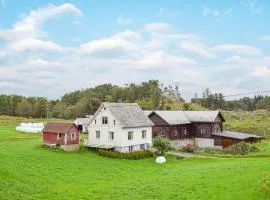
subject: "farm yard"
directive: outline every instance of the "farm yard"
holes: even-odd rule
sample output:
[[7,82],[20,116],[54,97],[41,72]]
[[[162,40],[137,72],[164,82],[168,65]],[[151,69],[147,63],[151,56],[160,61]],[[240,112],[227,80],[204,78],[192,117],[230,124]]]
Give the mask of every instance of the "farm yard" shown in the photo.
[[42,148],[40,145],[41,140],[39,135],[19,133],[15,131],[15,123],[22,119],[0,117],[0,199],[128,199],[239,199],[264,199],[268,199],[260,194],[260,185],[262,178],[270,172],[270,159],[266,157],[230,159],[191,158],[183,160],[178,160],[172,156],[168,156],[168,162],[164,165],[159,165],[154,163],[154,158],[139,160],[124,160],[112,159],[101,157],[91,152],[83,150],[71,153],[53,149]]

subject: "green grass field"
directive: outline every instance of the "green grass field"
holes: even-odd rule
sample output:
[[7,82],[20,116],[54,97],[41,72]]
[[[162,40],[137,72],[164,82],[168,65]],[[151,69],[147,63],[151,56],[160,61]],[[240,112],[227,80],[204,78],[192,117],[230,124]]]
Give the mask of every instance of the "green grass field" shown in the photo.
[[266,174],[270,172],[270,158],[264,158],[218,159],[201,159],[195,158],[183,160],[178,160],[173,157],[168,157],[168,162],[163,165],[154,164],[154,158],[136,161],[111,159],[100,157],[93,153],[84,151],[69,153],[40,147],[40,137],[32,134],[28,134],[16,133],[14,124],[4,125],[0,123],[0,199],[21,199],[25,200],[30,199],[131,199],[183,199],[194,200],[192,199],[209,200],[215,199],[222,200],[229,200],[233,199],[244,200],[267,200],[260,193],[260,181]]

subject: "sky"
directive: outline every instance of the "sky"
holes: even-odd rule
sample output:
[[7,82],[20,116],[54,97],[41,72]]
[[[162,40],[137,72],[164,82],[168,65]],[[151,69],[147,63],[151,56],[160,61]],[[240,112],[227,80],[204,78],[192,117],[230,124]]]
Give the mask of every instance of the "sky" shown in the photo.
[[179,85],[183,98],[188,99],[196,93],[200,94],[206,87],[215,92],[221,92],[225,95],[265,90],[270,90],[270,0],[228,0],[224,1],[208,0],[110,0],[27,0],[23,1],[11,0],[0,0],[0,93],[30,96],[46,96],[51,99],[59,98],[65,93],[106,83],[116,84],[122,86],[129,83],[138,83],[152,79],[157,79],[164,84]]

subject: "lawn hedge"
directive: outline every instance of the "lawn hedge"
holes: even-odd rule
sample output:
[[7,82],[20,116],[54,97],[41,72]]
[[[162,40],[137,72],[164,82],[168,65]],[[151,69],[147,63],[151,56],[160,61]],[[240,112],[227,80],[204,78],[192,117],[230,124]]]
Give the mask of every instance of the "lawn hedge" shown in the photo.
[[147,150],[141,151],[132,152],[128,153],[123,153],[115,151],[98,150],[98,155],[105,157],[112,158],[121,159],[138,160],[146,158],[153,157],[154,155],[151,151]]

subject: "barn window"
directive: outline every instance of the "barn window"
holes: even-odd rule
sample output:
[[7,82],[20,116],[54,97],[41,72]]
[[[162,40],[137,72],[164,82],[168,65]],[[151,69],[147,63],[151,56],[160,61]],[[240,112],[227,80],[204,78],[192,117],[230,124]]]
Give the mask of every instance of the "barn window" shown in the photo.
[[96,139],[100,139],[100,131],[96,131]]
[[128,132],[128,140],[132,140],[133,138],[133,132]]
[[184,130],[184,134],[186,135],[187,134],[187,130],[185,128]]
[[146,130],[143,130],[142,133],[142,139],[145,139],[146,137]]
[[60,132],[57,137],[57,139],[61,139],[62,138],[62,134]]
[[177,136],[178,132],[176,129],[174,132],[174,136]]
[[72,140],[76,139],[76,134],[75,133],[71,133],[71,138]]
[[161,131],[161,136],[165,136],[165,132]]
[[102,124],[108,124],[108,117],[102,117]]
[[109,138],[110,140],[114,140],[114,132],[110,132],[109,134]]
[[201,133],[205,133],[205,129],[201,129]]

